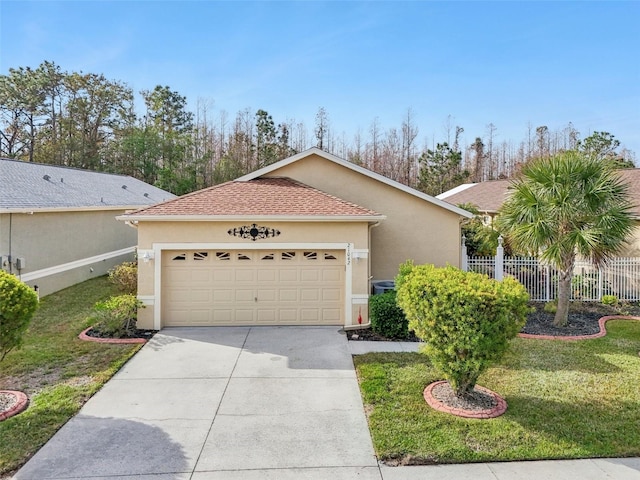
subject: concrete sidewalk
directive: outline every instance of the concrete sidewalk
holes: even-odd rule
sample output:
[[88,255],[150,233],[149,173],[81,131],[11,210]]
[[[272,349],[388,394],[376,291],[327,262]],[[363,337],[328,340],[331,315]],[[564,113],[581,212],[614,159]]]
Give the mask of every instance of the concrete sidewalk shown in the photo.
[[379,465],[375,458],[352,362],[351,355],[373,351],[415,351],[418,345],[409,343],[350,342],[334,328],[314,327],[176,328],[163,330],[117,373],[15,476],[16,480],[77,479],[108,480],[235,480],[239,479],[380,480],[603,480],[640,480],[640,458],[394,467]]

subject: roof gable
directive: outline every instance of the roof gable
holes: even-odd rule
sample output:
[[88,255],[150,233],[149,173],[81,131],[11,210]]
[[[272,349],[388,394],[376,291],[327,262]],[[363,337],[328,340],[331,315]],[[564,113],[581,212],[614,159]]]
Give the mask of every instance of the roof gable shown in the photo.
[[123,217],[131,219],[159,220],[174,219],[210,219],[214,217],[296,217],[308,219],[324,219],[328,217],[350,219],[372,219],[381,220],[383,216],[372,210],[351,203],[291,179],[282,177],[271,177],[245,181],[233,181],[211,187],[179,197],[173,200],[132,212]]
[[132,177],[51,165],[34,163],[0,158],[0,212],[71,209],[101,209],[118,208],[127,209],[150,205],[176,197],[175,195],[141,181]]
[[426,194],[367,169],[340,158],[315,147],[309,149],[238,178],[236,181],[248,181],[253,180],[276,171],[281,168],[308,157],[312,155],[316,155],[328,161],[332,162],[404,192],[456,214],[470,219],[473,215],[465,210],[461,209],[456,206]]

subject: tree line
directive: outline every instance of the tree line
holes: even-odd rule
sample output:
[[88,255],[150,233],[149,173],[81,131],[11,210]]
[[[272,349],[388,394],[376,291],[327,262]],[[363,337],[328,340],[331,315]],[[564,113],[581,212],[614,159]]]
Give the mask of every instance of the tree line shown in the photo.
[[411,108],[407,110],[398,127],[383,128],[376,117],[365,132],[359,131],[348,137],[346,133],[338,133],[332,128],[329,113],[322,107],[318,108],[312,128],[292,118],[278,122],[265,110],[242,109],[233,118],[223,110],[214,110],[211,100],[198,99],[194,111],[189,110],[186,98],[166,85],[139,92],[144,103],[144,113],[137,113],[134,106],[134,92],[125,82],[107,79],[103,74],[64,71],[53,62],[46,61],[34,69],[28,67],[10,68],[8,75],[0,75],[0,157],[130,175],[179,195],[233,179],[314,146],[429,194],[436,195],[462,183],[511,177],[532,159],[549,157],[559,152],[581,148],[615,160],[622,166],[634,166],[635,154],[621,147],[615,136],[607,132],[595,132],[583,140],[571,123],[562,129],[553,131],[546,126],[528,127],[525,138],[519,142],[498,141],[497,127],[492,124],[470,144],[462,145],[463,127],[454,124],[451,117],[446,119],[441,140],[419,145],[419,132]]

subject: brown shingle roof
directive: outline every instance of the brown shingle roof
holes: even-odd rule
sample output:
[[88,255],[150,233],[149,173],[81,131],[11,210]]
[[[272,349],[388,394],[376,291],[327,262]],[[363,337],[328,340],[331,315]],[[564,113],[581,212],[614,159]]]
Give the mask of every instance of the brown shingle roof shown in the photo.
[[[467,188],[456,193],[446,196],[446,193],[438,197],[454,205],[459,205],[465,203],[470,203],[478,207],[481,212],[496,213],[509,194],[508,188],[512,180],[495,180],[472,184]],[[620,169],[619,173],[624,182],[630,184],[629,195],[634,206],[632,213],[640,218],[640,169]]]
[[176,199],[132,212],[128,216],[276,216],[381,216],[377,212],[343,200],[291,179],[282,177],[262,178],[249,181],[233,181],[218,185],[185,195]]
[[481,212],[496,213],[506,198],[510,184],[510,180],[495,180],[472,184],[467,188],[459,192],[446,196],[443,194],[438,197],[453,205],[468,204],[474,204]]

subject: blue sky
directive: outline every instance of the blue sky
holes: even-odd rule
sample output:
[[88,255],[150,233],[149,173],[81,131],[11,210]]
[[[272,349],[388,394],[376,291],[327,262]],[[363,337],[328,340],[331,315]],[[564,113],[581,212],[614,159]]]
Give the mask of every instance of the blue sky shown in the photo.
[[444,123],[450,115],[453,123],[465,127],[464,142],[486,134],[488,123],[496,125],[497,140],[523,141],[529,125],[561,129],[571,121],[584,137],[594,130],[609,131],[640,157],[640,2],[478,2],[357,2],[71,1],[1,1],[0,6],[0,73],[7,74],[10,67],[36,66],[44,60],[55,61],[63,70],[102,73],[108,78],[123,81],[137,91],[163,84],[186,96],[193,107],[198,97],[213,100],[214,109],[227,111],[232,116],[244,108],[268,110],[276,122],[291,119],[304,122],[311,132],[319,106],[326,108],[334,134],[345,134],[349,141],[359,128],[365,137],[375,116],[382,128],[398,127],[411,107],[421,143],[444,140]]

